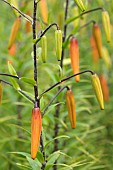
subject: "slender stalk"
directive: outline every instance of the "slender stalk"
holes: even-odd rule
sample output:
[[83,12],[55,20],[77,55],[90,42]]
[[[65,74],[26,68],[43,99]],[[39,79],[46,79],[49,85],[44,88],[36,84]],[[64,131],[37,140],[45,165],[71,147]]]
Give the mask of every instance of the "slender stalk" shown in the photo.
[[96,8],[95,8],[84,12],[79,15],[74,17],[70,19],[68,19],[66,20],[66,24],[69,24],[75,20],[83,16],[84,15],[89,13],[92,12],[100,10],[103,10],[101,11],[106,10],[104,8],[100,7]]
[[69,89],[68,86],[65,86],[61,88],[52,99],[46,107],[43,112],[43,117],[50,106],[56,98],[65,88]]
[[53,23],[47,27],[41,34],[37,40],[35,42],[36,45],[45,34],[52,26],[56,26],[57,29],[59,29],[59,27],[57,23]]
[[12,75],[5,73],[0,73],[1,76],[5,76],[14,78],[19,79],[19,77],[17,76]]
[[12,4],[11,5],[8,1],[4,0],[1,0],[4,2],[14,9],[15,10],[22,16],[26,19],[32,24],[32,20],[25,14],[23,13]]
[[88,72],[92,74],[94,74],[94,72],[90,70],[87,70],[80,72],[67,77],[61,80],[53,85],[42,93],[40,94],[39,98],[40,98],[46,93],[54,88],[63,82],[68,80],[69,79],[70,79],[78,75],[83,74]]
[[[37,99],[38,97],[38,85],[37,74],[38,76],[37,67],[37,60],[36,56],[37,58],[36,53],[36,44],[33,44],[33,49],[34,63],[34,80],[36,81],[36,85],[34,87],[35,101],[35,106],[33,107],[39,107],[39,100]],[[36,17],[37,11],[36,13],[37,9],[37,0],[34,0],[33,13],[33,23],[32,27],[33,35],[33,40],[36,39]]]
[[93,20],[90,20],[90,21],[78,28],[78,32],[85,27],[86,27],[90,24],[92,23],[95,24],[97,22]]

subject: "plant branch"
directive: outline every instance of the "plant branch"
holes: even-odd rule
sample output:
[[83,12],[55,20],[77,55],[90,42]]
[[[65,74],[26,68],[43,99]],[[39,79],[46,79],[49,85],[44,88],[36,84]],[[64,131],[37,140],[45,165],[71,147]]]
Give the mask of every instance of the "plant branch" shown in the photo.
[[56,83],[52,86],[46,90],[42,93],[41,94],[39,97],[40,98],[47,92],[51,90],[57,86],[58,85],[65,81],[67,81],[67,80],[72,78],[78,75],[83,74],[88,72],[92,74],[94,74],[94,72],[90,70],[87,70],[80,72],[72,75],[63,79]]
[[5,76],[14,78],[19,79],[19,77],[17,76],[12,75],[4,73],[0,73],[1,76]]
[[11,4],[5,0],[1,0],[4,2],[14,9],[15,10],[22,16],[25,18],[32,24],[32,20],[25,14],[23,13],[12,4]]
[[52,26],[56,26],[56,27],[58,31],[59,27],[57,23],[53,23],[47,27],[41,34],[39,37],[39,38],[36,39],[35,43],[36,45],[45,34]]
[[66,20],[66,24],[68,24],[81,17],[84,15],[89,13],[92,12],[100,10],[103,10],[101,11],[106,10],[104,8],[100,7],[96,8],[95,8],[84,12],[79,15],[72,18],[70,18]]
[[43,112],[42,116],[44,116],[49,107],[60,93],[66,88],[69,89],[68,86],[65,86],[61,88],[60,89],[55,95],[46,107]]
[[92,23],[95,24],[97,22],[93,20],[90,20],[90,21],[78,28],[78,32],[85,27],[86,27],[90,24]]
[[[65,25],[64,23],[64,27],[63,31],[64,29],[63,38],[63,44],[65,42],[67,33],[67,25],[66,21],[68,14],[68,12],[69,0],[66,0],[66,4],[65,11],[64,19]],[[63,48],[62,53],[60,64],[60,65],[63,70],[63,64],[64,54],[64,50]]]
[[[36,102],[24,92],[21,90],[16,90],[19,92],[27,98],[34,104]],[[12,87],[14,86],[10,83],[2,79],[0,79],[0,82],[2,82],[6,84],[11,86]]]
[[46,157],[44,149],[44,145],[42,136],[42,132],[40,138],[40,145],[41,145],[40,149],[43,155],[44,160],[44,164],[43,162],[42,165],[41,169],[44,170],[47,162],[46,159]]
[[[33,44],[33,54],[34,58],[33,56],[34,62],[34,80],[36,81],[36,85],[34,87],[35,101],[35,106],[33,107],[39,107],[39,100],[37,99],[38,97],[38,85],[37,74],[38,76],[37,66],[36,51],[36,44]],[[33,35],[33,40],[36,39],[36,17],[37,11],[36,13],[37,9],[37,0],[34,0],[33,16],[33,23],[32,27]]]

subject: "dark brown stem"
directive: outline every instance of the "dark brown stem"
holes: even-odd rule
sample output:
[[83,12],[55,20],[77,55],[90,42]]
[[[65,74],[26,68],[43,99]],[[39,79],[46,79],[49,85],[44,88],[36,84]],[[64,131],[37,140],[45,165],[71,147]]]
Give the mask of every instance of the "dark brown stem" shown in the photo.
[[97,22],[93,20],[90,20],[90,21],[78,28],[78,32],[82,29],[86,27],[90,24],[92,23],[95,24]]
[[19,79],[19,77],[17,76],[12,75],[5,73],[0,73],[1,76],[5,76],[14,78]]
[[[38,85],[37,74],[38,76],[37,67],[37,60],[36,56],[37,58],[36,53],[36,44],[33,44],[33,54],[34,58],[33,56],[34,60],[34,80],[36,81],[36,85],[34,87],[35,101],[35,106],[33,107],[39,107],[38,92]],[[33,40],[36,39],[36,17],[37,11],[36,13],[37,9],[37,0],[34,0],[33,16],[33,23],[32,27],[33,31]]]
[[41,34],[37,40],[36,39],[35,44],[37,44],[45,34],[52,26],[56,26],[56,27],[58,31],[59,27],[57,23],[53,23],[47,27]]
[[54,84],[54,85],[49,88],[42,93],[41,94],[39,97],[40,98],[47,92],[51,90],[57,86],[58,85],[65,81],[66,81],[78,75],[83,74],[88,72],[92,74],[94,74],[94,72],[90,70],[86,70],[81,72],[80,72],[67,77]]
[[60,93],[66,88],[69,89],[68,86],[65,86],[61,88],[60,89],[49,103],[46,107],[43,112],[43,116],[44,116],[49,107]]

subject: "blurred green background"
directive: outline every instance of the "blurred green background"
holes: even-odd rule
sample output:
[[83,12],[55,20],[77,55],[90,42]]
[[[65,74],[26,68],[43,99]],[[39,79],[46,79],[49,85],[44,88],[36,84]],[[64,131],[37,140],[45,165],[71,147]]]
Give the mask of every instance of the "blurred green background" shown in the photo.
[[[80,70],[82,71],[88,69],[95,71],[99,75],[104,74],[108,83],[110,98],[108,102],[105,102],[105,110],[101,111],[94,94],[91,84],[90,75],[88,74],[81,75],[81,81],[77,84],[73,78],[63,84],[72,88],[75,97],[77,117],[77,126],[75,130],[71,129],[66,106],[65,93],[65,89],[49,108],[43,119],[43,133],[44,145],[49,144],[45,149],[48,161],[54,149],[54,130],[55,122],[58,122],[59,130],[59,140],[58,147],[59,151],[55,156],[55,160],[58,156],[58,170],[68,169],[85,170],[98,170],[103,169],[108,170],[112,170],[113,160],[113,96],[113,73],[112,69],[113,53],[112,54],[113,46],[113,41],[107,44],[105,33],[103,27],[101,10],[87,14],[68,25],[67,35],[74,34],[78,40],[80,52]],[[38,169],[38,164],[43,160],[40,151],[37,156],[38,160],[32,162],[27,158],[26,154],[30,154],[30,132],[31,114],[33,106],[31,103],[21,96],[10,86],[3,84],[3,95],[2,104],[0,107],[0,170]],[[7,60],[12,61],[14,67],[20,77],[24,77],[33,78],[33,68],[32,47],[32,32],[26,32],[26,20],[22,17],[21,27],[20,28],[16,40],[16,54],[13,56],[10,55],[8,49],[8,42],[12,26],[16,18],[13,10],[8,5],[1,1],[0,2],[0,73],[8,73]],[[48,49],[47,58],[47,63],[43,64],[40,56],[38,59],[38,69],[39,89],[39,93],[41,93],[55,83],[61,79],[72,74],[69,57],[69,45],[65,48],[64,64],[64,68],[59,78],[59,64],[55,55],[55,37],[54,39],[55,26],[47,32]],[[102,40],[103,44],[107,49],[109,53],[111,68],[107,67],[105,60],[101,59],[98,64],[95,64],[92,59],[92,51],[90,43],[90,38],[92,34],[92,23],[79,32],[77,31],[79,27],[91,20],[95,20],[100,26],[102,33]],[[58,1],[54,0],[47,0],[49,19],[49,24],[54,22],[58,23],[63,31],[64,21],[63,23],[64,14],[65,0]],[[82,0],[88,10],[99,7],[105,8],[109,13],[111,20],[111,41],[113,37],[113,22],[112,18],[113,12],[113,2],[110,0]],[[19,4],[19,8],[24,14],[29,12],[32,17],[33,5],[33,0],[28,1],[17,0]],[[56,88],[45,94],[41,100],[41,109],[42,113],[48,103],[58,90]],[[69,0],[69,9],[68,18],[73,17],[80,13],[74,1],[75,0]],[[41,22],[41,12],[38,4],[37,15],[38,20],[37,23],[37,35],[42,26],[44,28],[48,27]],[[28,92],[33,95],[33,87],[23,82],[20,82],[21,89]],[[60,105],[60,115],[58,119],[54,117],[57,105]],[[10,82],[9,78],[1,76],[0,78]],[[51,167],[47,169],[53,169]]]

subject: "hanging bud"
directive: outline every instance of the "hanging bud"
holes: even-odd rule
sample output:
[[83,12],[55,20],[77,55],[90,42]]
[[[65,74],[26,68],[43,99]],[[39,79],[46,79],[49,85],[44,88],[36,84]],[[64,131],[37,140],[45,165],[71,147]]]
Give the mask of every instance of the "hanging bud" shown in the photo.
[[93,74],[91,78],[92,82],[92,85],[97,99],[101,109],[102,111],[104,108],[104,103],[102,90],[99,78],[98,77],[96,74]]
[[97,64],[99,60],[99,56],[97,48],[94,37],[92,36],[90,40],[91,45],[92,49],[93,62],[96,64],[96,62]]
[[68,113],[71,125],[72,128],[76,128],[76,116],[75,103],[74,96],[71,90],[67,90],[66,95],[66,100],[68,111]]
[[108,12],[104,10],[103,12],[102,10],[102,16],[103,24],[106,36],[107,42],[110,42],[111,40],[111,29],[110,20]]
[[99,57],[102,58],[103,54],[102,49],[102,45],[101,32],[99,25],[95,23],[94,25],[93,23],[93,34],[97,48],[98,49]]
[[108,69],[110,69],[112,64],[112,62],[108,51],[106,47],[103,47],[103,59]]
[[11,45],[13,46],[8,50],[10,56],[15,56],[16,52],[16,44]]
[[31,156],[33,160],[34,158],[35,160],[36,156],[40,143],[40,139],[42,128],[42,120],[41,115],[40,108],[34,108],[32,111],[32,115],[31,130]]
[[[75,74],[79,72],[79,48],[77,39],[73,36],[70,40],[70,50],[71,64],[74,75]],[[77,82],[81,81],[80,80],[80,75],[79,75],[75,76],[76,83]]]
[[[25,28],[27,33],[31,32],[32,28],[31,23],[27,20],[26,19]],[[29,17],[31,15],[30,11],[28,11],[27,14]]]
[[9,40],[8,49],[10,49],[14,43],[15,40],[20,26],[21,21],[21,17],[20,16],[17,18],[16,19],[12,27],[12,28]]
[[75,0],[76,3],[80,10],[83,12],[86,10],[84,5],[82,1],[83,0]]
[[60,61],[61,60],[62,48],[62,31],[60,30],[56,30],[55,32],[55,36],[56,48],[56,52],[57,60]]
[[110,101],[109,100],[109,88],[107,82],[107,81],[104,75],[103,75],[99,76],[99,77],[102,89],[104,100],[106,102]]
[[42,60],[45,64],[46,61],[47,55],[47,39],[45,35],[44,35],[41,39],[42,53],[41,54]]
[[42,18],[45,23],[48,23],[48,9],[46,0],[40,0],[39,2],[40,10]]
[[[18,1],[16,0],[10,0],[10,3],[16,7],[18,9],[19,9],[18,5]],[[16,16],[19,17],[20,13],[19,15],[19,12],[12,8]]]
[[2,101],[3,90],[2,83],[0,81],[0,106]]

